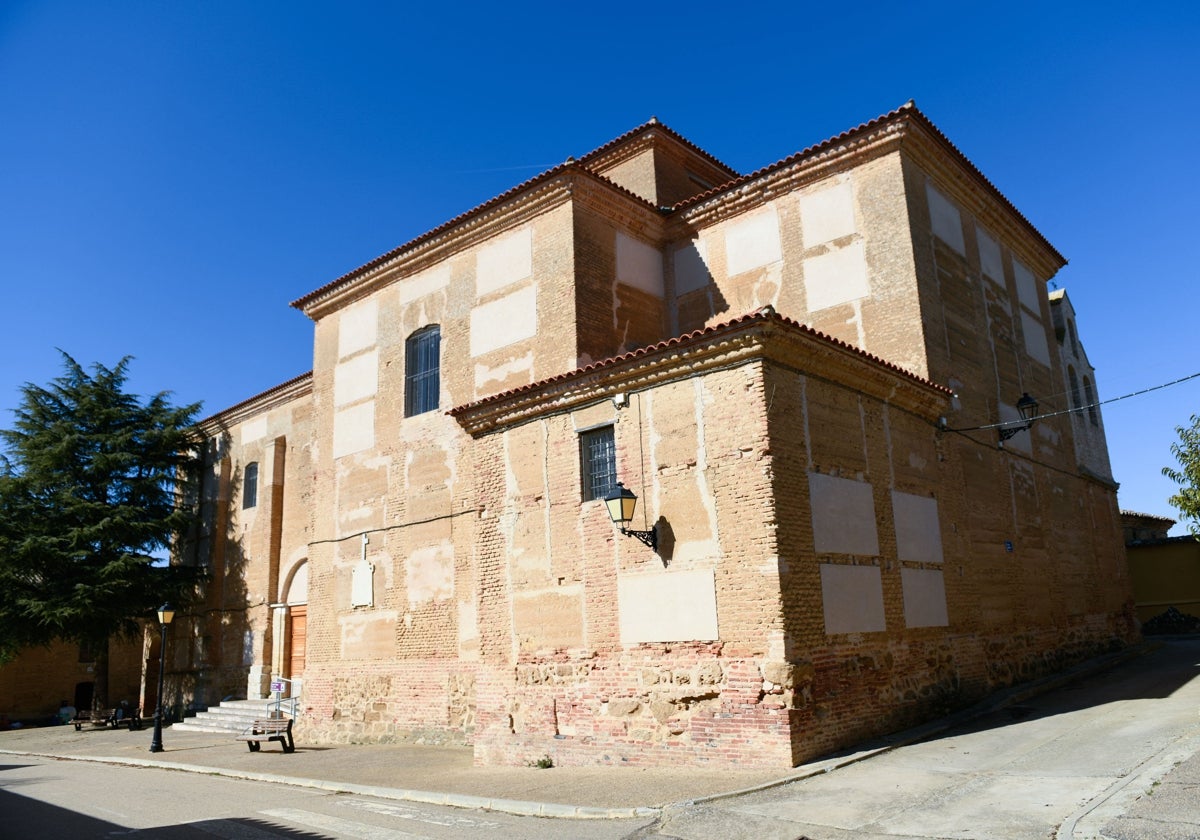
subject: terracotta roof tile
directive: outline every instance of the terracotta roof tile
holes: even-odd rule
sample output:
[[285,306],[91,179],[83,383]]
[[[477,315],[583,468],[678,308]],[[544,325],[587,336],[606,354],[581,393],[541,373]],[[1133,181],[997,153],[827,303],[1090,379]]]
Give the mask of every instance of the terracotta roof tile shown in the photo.
[[648,121],[630,130],[581,157],[580,162],[585,163],[608,152],[626,143],[638,135],[651,130],[661,131],[683,145],[715,166],[724,170],[731,176],[735,178],[741,176],[738,171],[718,159],[708,152],[693,143],[654,117]]
[[689,198],[673,206],[671,210],[678,211],[715,197],[722,193],[755,180],[782,168],[802,161],[807,158],[819,155],[844,142],[888,123],[912,119],[918,122],[925,128],[977,179],[1012,213],[1024,224],[1057,259],[1066,264],[1066,260],[1012,203],[946,136],[933,122],[918,109],[911,99],[899,108],[782,159],[729,182]]
[[450,416],[481,406],[504,400],[522,393],[531,392],[552,384],[616,366],[629,361],[676,347],[681,347],[698,340],[755,321],[772,321],[783,324],[821,341],[851,352],[876,365],[883,367],[912,381],[942,392],[949,396],[954,395],[952,390],[910,372],[896,364],[862,350],[851,344],[777,313],[773,307],[767,306],[745,315],[708,327],[700,329],[616,356],[594,362],[574,370],[502,392],[470,403],[455,407],[446,412]]
[[565,162],[539,174],[425,232],[378,257],[344,274],[314,291],[291,302],[293,308],[302,309],[314,300],[323,296],[337,287],[385,263],[406,251],[518,195],[567,171],[574,171],[603,183],[636,201],[659,212],[654,205],[627,189],[616,184],[609,179],[591,171],[573,159],[569,158]]

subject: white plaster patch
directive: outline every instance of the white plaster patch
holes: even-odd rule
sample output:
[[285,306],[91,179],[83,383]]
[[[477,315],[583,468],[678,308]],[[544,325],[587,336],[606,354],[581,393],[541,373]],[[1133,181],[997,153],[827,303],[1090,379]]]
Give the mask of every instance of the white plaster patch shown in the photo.
[[809,482],[815,551],[820,554],[848,554],[864,556],[877,556],[879,551],[872,486],[868,483],[817,473],[809,473]]
[[482,396],[495,389],[489,386],[493,383],[499,385],[507,382],[513,374],[522,373],[526,374],[524,380],[531,381],[533,365],[533,354],[531,350],[522,355],[502,364],[491,366],[475,364],[475,379],[476,397]]
[[536,302],[536,288],[531,285],[484,305],[474,307],[471,313],[471,355],[475,357],[532,337],[536,334],[537,321]]
[[447,260],[433,268],[418,273],[401,281],[399,288],[400,304],[406,305],[426,296],[442,290],[448,287],[451,279],[451,265]]
[[825,634],[879,632],[886,629],[882,589],[881,570],[876,566],[854,566],[830,564],[820,564]]
[[959,211],[943,194],[936,189],[931,184],[927,183],[927,193],[932,230],[935,235],[960,254],[965,254],[965,246],[963,236],[961,218]]
[[369,397],[374,396],[377,390],[378,372],[378,353],[374,350],[337,364],[334,371],[334,405],[341,406]]
[[1012,260],[1014,278],[1020,303],[1027,308],[1034,312],[1041,312],[1040,304],[1041,298],[1039,292],[1039,284],[1032,272],[1016,259]]
[[374,401],[373,400],[338,411],[334,413],[332,456],[338,458],[370,448],[374,445]]
[[623,645],[653,642],[703,641],[718,640],[715,576],[712,569],[672,570],[618,576],[618,605],[620,636]]
[[1050,357],[1048,343],[1044,326],[1041,320],[1026,310],[1022,309],[1021,314],[1023,331],[1026,349],[1030,356],[1048,367],[1050,363]]
[[351,570],[351,588],[350,607],[373,606],[373,577],[375,568],[373,564],[364,559],[357,562]]
[[902,568],[901,576],[906,627],[922,627],[949,626],[943,574],[941,570]]
[[481,297],[532,276],[532,228],[527,227],[513,233],[496,238],[479,249],[476,254],[476,295]]
[[308,565],[305,561],[293,574],[286,593],[282,599],[286,604],[306,604],[308,600]]
[[406,566],[407,574],[406,579],[409,605],[413,606],[423,602],[450,599],[453,595],[453,545],[448,541],[440,544],[417,549],[409,555]]
[[244,446],[259,440],[267,436],[268,432],[268,419],[266,414],[241,424],[239,430],[240,444]]
[[727,274],[731,276],[777,262],[782,259],[778,218],[775,207],[771,206],[727,227],[725,234]]
[[943,553],[937,503],[936,499],[893,490],[891,494],[899,560],[943,563]]
[[976,232],[982,273],[1000,285],[1004,285],[1004,277],[1001,250],[997,241],[983,228],[977,225]]
[[800,196],[799,201],[801,215],[803,244],[806,249],[855,233],[856,227],[852,184],[848,179],[840,183]]
[[616,235],[617,282],[633,287],[660,298],[664,296],[663,260],[661,252],[656,248],[619,232]]
[[478,614],[476,602],[471,598],[470,600],[458,600],[458,618],[457,625],[460,656],[464,656],[469,652],[477,653],[480,638],[478,624]]
[[372,345],[377,341],[378,305],[376,299],[371,298],[352,305],[340,313],[338,321],[338,356],[342,358]]
[[674,252],[675,294],[678,296],[707,287],[712,283],[713,278],[708,265],[706,243],[702,240],[698,239],[680,247]]
[[868,297],[870,293],[864,247],[860,240],[846,246],[804,260],[804,279],[809,313]]

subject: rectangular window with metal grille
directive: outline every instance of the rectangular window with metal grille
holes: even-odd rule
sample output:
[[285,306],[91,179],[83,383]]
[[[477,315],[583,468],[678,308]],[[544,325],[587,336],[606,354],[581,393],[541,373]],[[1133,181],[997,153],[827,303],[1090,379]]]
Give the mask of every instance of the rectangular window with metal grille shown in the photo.
[[405,416],[409,417],[435,410],[439,405],[440,377],[440,326],[434,325],[423,329],[411,335],[405,342]]
[[583,501],[602,499],[610,493],[617,481],[614,430],[612,426],[607,426],[590,430],[580,434],[581,471],[582,479],[582,495]]
[[257,489],[259,468],[257,462],[252,462],[245,467],[243,482],[243,509],[250,509],[256,507],[257,503]]

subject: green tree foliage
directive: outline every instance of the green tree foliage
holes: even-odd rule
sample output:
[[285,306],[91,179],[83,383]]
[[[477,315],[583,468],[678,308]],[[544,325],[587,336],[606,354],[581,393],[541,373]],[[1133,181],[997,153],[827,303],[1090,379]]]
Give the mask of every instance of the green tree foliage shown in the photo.
[[0,457],[0,662],[25,647],[60,641],[87,643],[96,653],[95,708],[107,705],[107,655],[109,639],[139,633],[138,620],[153,616],[155,608],[167,600],[186,601],[198,580],[194,568],[163,564],[162,559],[193,516],[182,502],[194,461],[194,420],[199,405],[173,406],[165,393],[143,401],[125,391],[129,357],[112,368],[94,364],[90,373],[64,352],[64,373],[44,387],[26,383],[12,429],[0,431],[5,451]]
[[1163,468],[1162,473],[1180,486],[1179,492],[1169,498],[1169,503],[1179,510],[1185,520],[1190,520],[1189,527],[1193,534],[1200,536],[1200,415],[1192,415],[1190,427],[1180,426],[1176,428],[1180,440],[1170,446],[1170,450],[1180,465],[1180,469]]

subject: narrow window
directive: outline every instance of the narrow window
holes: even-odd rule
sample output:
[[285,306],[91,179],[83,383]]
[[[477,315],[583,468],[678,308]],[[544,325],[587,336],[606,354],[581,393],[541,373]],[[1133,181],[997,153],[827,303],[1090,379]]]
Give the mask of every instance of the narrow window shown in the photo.
[[258,469],[258,465],[255,461],[246,465],[244,472],[243,493],[243,509],[248,509],[256,507],[257,499]]
[[1071,351],[1077,359],[1079,355],[1078,342],[1076,330],[1073,322],[1069,320],[1067,322]]
[[582,489],[582,501],[602,499],[610,493],[617,481],[614,430],[611,425],[580,433],[580,444]]
[[1079,381],[1075,370],[1072,366],[1068,366],[1068,373],[1072,408],[1079,409],[1082,405],[1080,395]]
[[432,325],[413,333],[405,342],[405,416],[409,417],[435,410],[438,406],[440,386],[440,326]]
[[1083,380],[1084,391],[1087,402],[1088,413],[1090,422],[1093,426],[1099,426],[1098,415],[1093,387],[1089,378],[1085,376]]

